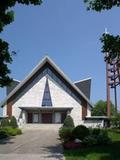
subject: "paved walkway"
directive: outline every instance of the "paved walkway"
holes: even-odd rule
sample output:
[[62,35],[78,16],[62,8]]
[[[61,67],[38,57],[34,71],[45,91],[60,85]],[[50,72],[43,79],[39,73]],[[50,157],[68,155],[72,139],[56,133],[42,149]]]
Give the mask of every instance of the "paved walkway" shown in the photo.
[[43,128],[41,131],[38,127],[35,131],[35,129],[30,129],[30,127],[28,131],[28,129],[24,130],[23,134],[12,138],[13,139],[9,139],[2,141],[0,141],[0,160],[62,160],[64,159],[63,154],[63,149],[61,144],[58,138],[58,130],[51,130],[48,126],[48,130],[47,127],[44,131]]

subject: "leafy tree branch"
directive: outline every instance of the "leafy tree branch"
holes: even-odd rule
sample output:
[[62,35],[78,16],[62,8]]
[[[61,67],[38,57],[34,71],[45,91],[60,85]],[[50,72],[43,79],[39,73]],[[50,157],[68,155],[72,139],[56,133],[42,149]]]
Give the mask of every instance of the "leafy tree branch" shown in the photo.
[[[0,0],[0,33],[2,32],[5,26],[13,22],[14,20],[14,11],[10,9],[12,8],[10,7],[13,7],[17,4],[15,3],[21,4],[28,5],[32,4],[30,5],[40,5],[42,2],[42,0]],[[12,63],[12,53],[10,53],[9,48],[9,44],[5,41],[1,39],[0,40],[0,87],[5,87],[3,86],[11,85],[9,84],[13,81],[12,80],[9,75],[11,71],[10,70],[8,67],[8,64]]]

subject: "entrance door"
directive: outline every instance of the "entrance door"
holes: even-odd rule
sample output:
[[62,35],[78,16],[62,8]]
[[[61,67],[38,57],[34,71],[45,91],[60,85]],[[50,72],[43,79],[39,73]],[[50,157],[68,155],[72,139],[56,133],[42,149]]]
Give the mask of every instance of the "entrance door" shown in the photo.
[[32,123],[33,115],[33,113],[28,113],[27,120],[28,118],[28,123]]
[[33,123],[38,123],[39,121],[39,114],[37,113],[33,113]]
[[57,112],[55,114],[55,123],[61,123],[61,113]]
[[42,123],[52,123],[52,113],[42,113]]

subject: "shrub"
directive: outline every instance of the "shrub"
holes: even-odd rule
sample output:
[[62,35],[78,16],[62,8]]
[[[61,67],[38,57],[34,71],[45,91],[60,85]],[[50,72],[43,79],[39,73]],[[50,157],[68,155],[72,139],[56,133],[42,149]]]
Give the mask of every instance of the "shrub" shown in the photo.
[[88,135],[88,136],[84,138],[83,143],[89,145],[87,146],[96,145],[98,142],[96,138],[96,136],[92,135]]
[[79,125],[73,129],[73,135],[75,139],[78,139],[83,140],[85,137],[89,135],[89,129],[83,125]]
[[101,130],[99,129],[101,128],[93,128],[91,134],[93,135],[97,135],[95,136],[99,135]]
[[72,132],[73,128],[61,127],[59,130],[59,134],[60,138],[64,140],[64,141],[68,141],[73,139]]
[[22,134],[22,131],[18,128],[7,127],[3,128],[4,132],[5,130],[6,132],[9,136],[15,136],[19,134]]
[[107,130],[100,129],[96,128],[92,129],[92,133],[91,131],[92,134],[87,136],[87,137],[84,138],[83,143],[87,144],[88,146],[93,145],[100,144],[98,145],[103,144],[109,144],[111,140],[110,139],[108,136],[108,134]]
[[1,127],[6,127],[10,126],[10,123],[8,118],[3,118],[5,119],[2,119],[1,123]]
[[1,127],[0,132],[0,139],[7,138],[8,137],[8,133],[3,129]]
[[69,114],[65,119],[63,125],[63,127],[68,127],[68,128],[72,127],[73,128],[74,127],[74,123],[72,118]]
[[112,127],[116,128],[120,128],[120,113],[117,113],[117,114],[110,119],[110,120]]
[[21,135],[22,133],[21,129],[17,128],[15,129],[17,134],[17,135]]
[[10,136],[16,136],[16,131],[11,127],[7,127],[3,129],[7,132],[7,134]]
[[111,140],[110,139],[108,135],[108,134],[107,130],[105,130],[101,129],[100,132],[101,133],[97,136],[97,140],[98,144],[106,144],[110,143]]
[[18,126],[16,118],[13,116],[10,118],[10,126],[14,128],[18,128]]

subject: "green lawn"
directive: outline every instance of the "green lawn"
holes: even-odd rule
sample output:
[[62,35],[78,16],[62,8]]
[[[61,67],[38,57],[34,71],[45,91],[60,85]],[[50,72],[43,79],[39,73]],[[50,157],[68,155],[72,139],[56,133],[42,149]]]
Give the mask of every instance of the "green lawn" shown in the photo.
[[66,158],[66,160],[120,160],[120,133],[110,132],[109,130],[109,135],[111,138],[112,139],[112,143],[108,145],[89,147],[90,148],[85,148],[74,150],[66,150],[65,149],[64,154]]

